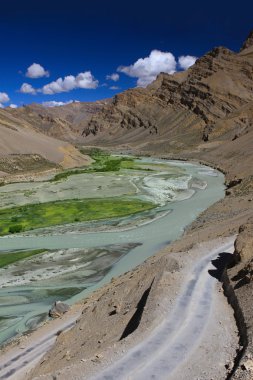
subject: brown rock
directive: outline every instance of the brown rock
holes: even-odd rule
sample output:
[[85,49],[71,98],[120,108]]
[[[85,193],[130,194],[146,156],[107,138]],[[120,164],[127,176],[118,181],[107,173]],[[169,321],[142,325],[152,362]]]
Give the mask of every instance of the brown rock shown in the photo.
[[62,316],[64,314],[70,309],[69,305],[66,304],[60,301],[56,301],[53,305],[49,311],[49,316],[53,318],[57,318]]
[[241,226],[239,230],[239,234],[235,242],[235,255],[237,256],[238,260],[242,261],[243,263],[247,263],[248,261],[253,259],[253,221],[251,218],[247,223]]

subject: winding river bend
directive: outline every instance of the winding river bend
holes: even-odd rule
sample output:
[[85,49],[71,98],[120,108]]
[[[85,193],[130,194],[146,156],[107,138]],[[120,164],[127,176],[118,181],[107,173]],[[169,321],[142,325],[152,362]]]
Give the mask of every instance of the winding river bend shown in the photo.
[[131,269],[142,262],[170,242],[178,238],[187,226],[205,209],[224,196],[224,176],[219,172],[203,165],[174,161],[169,161],[147,158],[137,159],[138,170],[122,170],[118,173],[102,173],[74,175],[60,183],[52,185],[48,182],[14,184],[5,186],[0,189],[1,207],[56,199],[91,198],[110,198],[114,197],[137,198],[154,202],[157,208],[123,218],[117,218],[94,222],[79,223],[37,230],[22,235],[10,236],[0,238],[0,254],[23,249],[48,249],[46,253],[20,261],[0,269],[0,344],[16,335],[33,329],[47,317],[48,310],[54,300],[66,300],[71,304],[82,298],[114,277]]

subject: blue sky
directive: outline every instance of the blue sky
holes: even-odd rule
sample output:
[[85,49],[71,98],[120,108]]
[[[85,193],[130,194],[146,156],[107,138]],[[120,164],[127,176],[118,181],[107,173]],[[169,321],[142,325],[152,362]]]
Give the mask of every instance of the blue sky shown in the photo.
[[[0,22],[1,47],[0,52],[0,102],[4,107],[13,104],[20,105],[35,102],[66,102],[71,100],[90,101],[111,97],[116,93],[137,85],[145,86],[153,79],[159,70],[170,72],[187,68],[195,59],[216,46],[226,46],[233,50],[238,50],[249,32],[253,27],[253,1],[234,2],[225,0],[201,1],[173,1],[157,0],[153,2],[130,0],[126,2],[110,0],[77,1],[53,0],[34,1],[26,0],[1,1]],[[110,78],[110,74],[118,74]]]

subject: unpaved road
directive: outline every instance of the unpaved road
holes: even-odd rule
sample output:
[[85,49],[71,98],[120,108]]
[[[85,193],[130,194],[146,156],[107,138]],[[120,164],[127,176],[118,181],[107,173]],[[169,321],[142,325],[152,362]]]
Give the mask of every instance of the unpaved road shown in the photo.
[[221,252],[234,252],[233,240],[216,249],[212,250],[209,254],[200,259],[193,268],[187,280],[179,297],[175,308],[172,314],[168,315],[160,326],[154,330],[150,336],[133,348],[122,358],[106,369],[96,375],[92,380],[125,379],[143,380],[152,379],[169,379],[173,373],[174,370],[179,368],[182,363],[186,361],[196,347],[205,328],[208,322],[212,307],[213,294],[215,290],[216,279],[210,275],[208,271],[214,269],[210,261],[216,258]]
[[74,311],[71,316],[66,315],[60,320],[54,320],[51,324],[49,323],[46,334],[43,333],[44,327],[40,328],[31,335],[31,339],[26,341],[24,336],[22,339],[21,343],[1,355],[0,364],[0,379],[3,380],[7,379],[10,380],[20,380],[25,379],[27,371],[37,364],[37,363],[43,356],[51,348],[55,341],[59,330],[63,331],[69,329],[75,324],[76,320],[80,315],[80,312]]
[[[144,380],[151,379],[182,379],[191,379],[200,377],[186,377],[185,364],[187,360],[192,364],[192,356],[200,348],[201,338],[212,335],[212,331],[208,331],[211,319],[214,326],[217,322],[213,315],[217,305],[212,301],[217,291],[217,280],[209,274],[209,270],[214,270],[211,260],[215,259],[221,252],[233,252],[233,237],[225,243],[208,251],[204,250],[203,254],[189,270],[179,294],[173,311],[167,314],[162,323],[155,329],[140,343],[129,349],[124,356],[116,361],[112,360],[112,364],[103,369],[97,368],[96,374],[92,380],[125,379]],[[69,316],[65,315],[63,320],[53,321],[44,332],[40,328],[26,340],[22,340],[20,345],[14,347],[1,355],[0,370],[0,380],[21,380],[26,378],[27,371],[36,365],[43,355],[54,343],[57,331],[69,328],[74,324],[81,309],[74,311]],[[58,379],[80,379],[87,378],[84,369],[80,367],[80,373],[71,376],[64,369]],[[218,355],[221,355],[222,367],[225,368],[221,348],[217,346]],[[217,360],[210,354],[210,363],[215,366]],[[52,375],[45,375],[42,379],[52,379]],[[221,298],[225,296],[220,294]],[[205,380],[210,377],[204,377]],[[217,377],[221,379],[226,377]]]

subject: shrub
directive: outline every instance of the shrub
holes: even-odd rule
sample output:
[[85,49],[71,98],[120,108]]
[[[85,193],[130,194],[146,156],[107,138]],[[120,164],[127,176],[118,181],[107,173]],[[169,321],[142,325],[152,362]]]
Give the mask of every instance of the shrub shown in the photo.
[[9,229],[9,233],[14,234],[12,233],[17,233],[21,232],[23,227],[21,226],[23,225],[18,224],[16,225],[10,226]]

